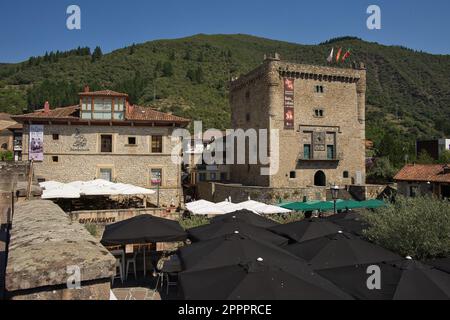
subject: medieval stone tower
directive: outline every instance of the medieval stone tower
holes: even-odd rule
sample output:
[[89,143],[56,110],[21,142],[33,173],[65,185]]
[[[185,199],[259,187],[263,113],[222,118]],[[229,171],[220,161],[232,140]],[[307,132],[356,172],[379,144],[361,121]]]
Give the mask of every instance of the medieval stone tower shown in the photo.
[[[274,57],[268,58],[256,69],[232,82],[230,90],[230,103],[232,111],[232,124],[234,129],[279,129],[279,169],[276,174],[268,176],[261,175],[260,167],[268,167],[261,164],[232,165],[231,176],[233,181],[248,185],[279,188],[288,187],[327,186],[332,184],[347,185],[365,183],[365,111],[366,71],[363,64],[355,65],[350,69],[314,66],[281,61],[277,53]],[[273,152],[269,150],[271,157]]]

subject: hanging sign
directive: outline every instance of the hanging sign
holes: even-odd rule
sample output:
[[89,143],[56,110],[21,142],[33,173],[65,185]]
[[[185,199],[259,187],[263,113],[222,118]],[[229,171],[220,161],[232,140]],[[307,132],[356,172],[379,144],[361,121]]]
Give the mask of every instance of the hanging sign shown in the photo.
[[29,140],[29,160],[39,161],[43,161],[44,159],[44,126],[42,125],[30,125]]
[[294,121],[294,79],[286,78],[284,80],[284,128],[287,129],[294,129],[295,122]]

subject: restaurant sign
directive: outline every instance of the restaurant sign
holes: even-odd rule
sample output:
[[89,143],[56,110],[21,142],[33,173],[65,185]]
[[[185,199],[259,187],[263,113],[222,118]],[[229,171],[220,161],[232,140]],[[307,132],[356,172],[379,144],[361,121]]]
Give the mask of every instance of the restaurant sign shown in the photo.
[[294,129],[294,124],[295,126],[294,119],[294,79],[286,78],[284,78],[284,128],[287,129]]
[[30,125],[29,140],[29,160],[38,161],[43,161],[44,159],[44,126],[42,125]]

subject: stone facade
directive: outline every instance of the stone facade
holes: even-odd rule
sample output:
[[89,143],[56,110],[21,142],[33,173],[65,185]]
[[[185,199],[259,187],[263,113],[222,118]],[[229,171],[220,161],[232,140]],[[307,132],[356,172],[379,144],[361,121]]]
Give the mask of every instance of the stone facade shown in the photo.
[[[44,161],[34,163],[34,175],[38,178],[66,183],[74,181],[85,181],[100,178],[100,169],[111,169],[113,182],[126,183],[148,188],[155,188],[151,183],[151,169],[162,169],[162,184],[160,190],[160,206],[179,205],[182,198],[181,181],[181,169],[180,165],[173,163],[171,157],[171,153],[177,143],[171,140],[172,127],[130,126],[70,125],[44,124]],[[151,139],[153,135],[163,136],[163,153],[151,153]],[[112,153],[102,153],[100,147],[101,135],[112,135]],[[29,127],[25,124],[23,138],[24,160],[28,160]],[[147,197],[153,203],[157,203],[157,194]],[[136,138],[136,145],[129,145],[128,137]],[[82,147],[75,145],[81,139],[84,143]]]
[[[271,176],[262,176],[260,169],[265,166],[261,164],[249,165],[232,165],[231,181],[248,185],[281,188],[293,188],[313,186],[361,184],[365,183],[365,109],[366,71],[363,67],[351,69],[345,69],[297,64],[281,61],[278,57],[265,60],[261,66],[231,83],[230,102],[232,113],[232,124],[234,129],[279,129],[279,172]],[[285,90],[284,79],[294,79],[294,129],[285,129]],[[305,156],[307,145],[310,150],[310,158]],[[327,152],[329,148],[332,152],[331,156]]]
[[269,204],[277,204],[280,200],[284,202],[292,202],[299,201],[299,202],[316,200],[323,201],[327,201],[327,189],[323,187],[293,188],[274,188],[268,187],[246,186],[238,184],[233,184],[211,183],[204,182],[198,184],[198,190],[199,198],[217,203],[221,202],[230,197],[233,203],[238,203],[246,201],[250,198],[253,200]]

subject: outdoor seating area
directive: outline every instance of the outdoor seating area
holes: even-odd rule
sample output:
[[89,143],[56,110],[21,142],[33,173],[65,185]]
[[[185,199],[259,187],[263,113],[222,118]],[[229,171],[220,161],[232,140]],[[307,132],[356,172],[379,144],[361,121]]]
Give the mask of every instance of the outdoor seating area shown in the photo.
[[[313,218],[286,224],[281,224],[248,210],[240,210],[211,218],[208,224],[183,231],[177,222],[149,216],[141,216],[108,226],[101,241],[111,249],[120,245],[120,251],[111,251],[117,259],[117,275],[114,281],[113,291],[118,299],[228,300],[402,300],[429,299],[450,300],[450,276],[444,260],[431,263],[416,261],[409,257],[402,257],[363,238],[362,231],[368,227],[357,212],[342,213],[326,218]],[[381,270],[382,276],[376,284],[382,289],[374,290],[368,285],[369,271],[375,266]],[[177,242],[179,246],[170,250],[157,252],[154,243]],[[126,246],[134,245],[133,250],[127,255]],[[148,277],[145,270],[152,270]]]
[[116,209],[131,208],[147,208],[147,197],[156,193],[156,191],[136,186],[130,184],[116,183],[100,179],[88,181],[76,181],[68,183],[63,183],[55,181],[46,181],[39,184],[43,190],[41,198],[51,200],[55,202],[67,212],[83,210]]
[[239,203],[232,203],[231,199],[227,199],[224,201],[219,203],[215,203],[204,200],[195,201],[186,204],[186,207],[189,212],[194,215],[213,216],[222,215],[235,212],[241,210],[247,210],[261,215],[280,214],[286,214],[291,212],[291,210],[277,206],[269,205],[260,202],[254,201],[249,198],[248,201],[243,202]]

